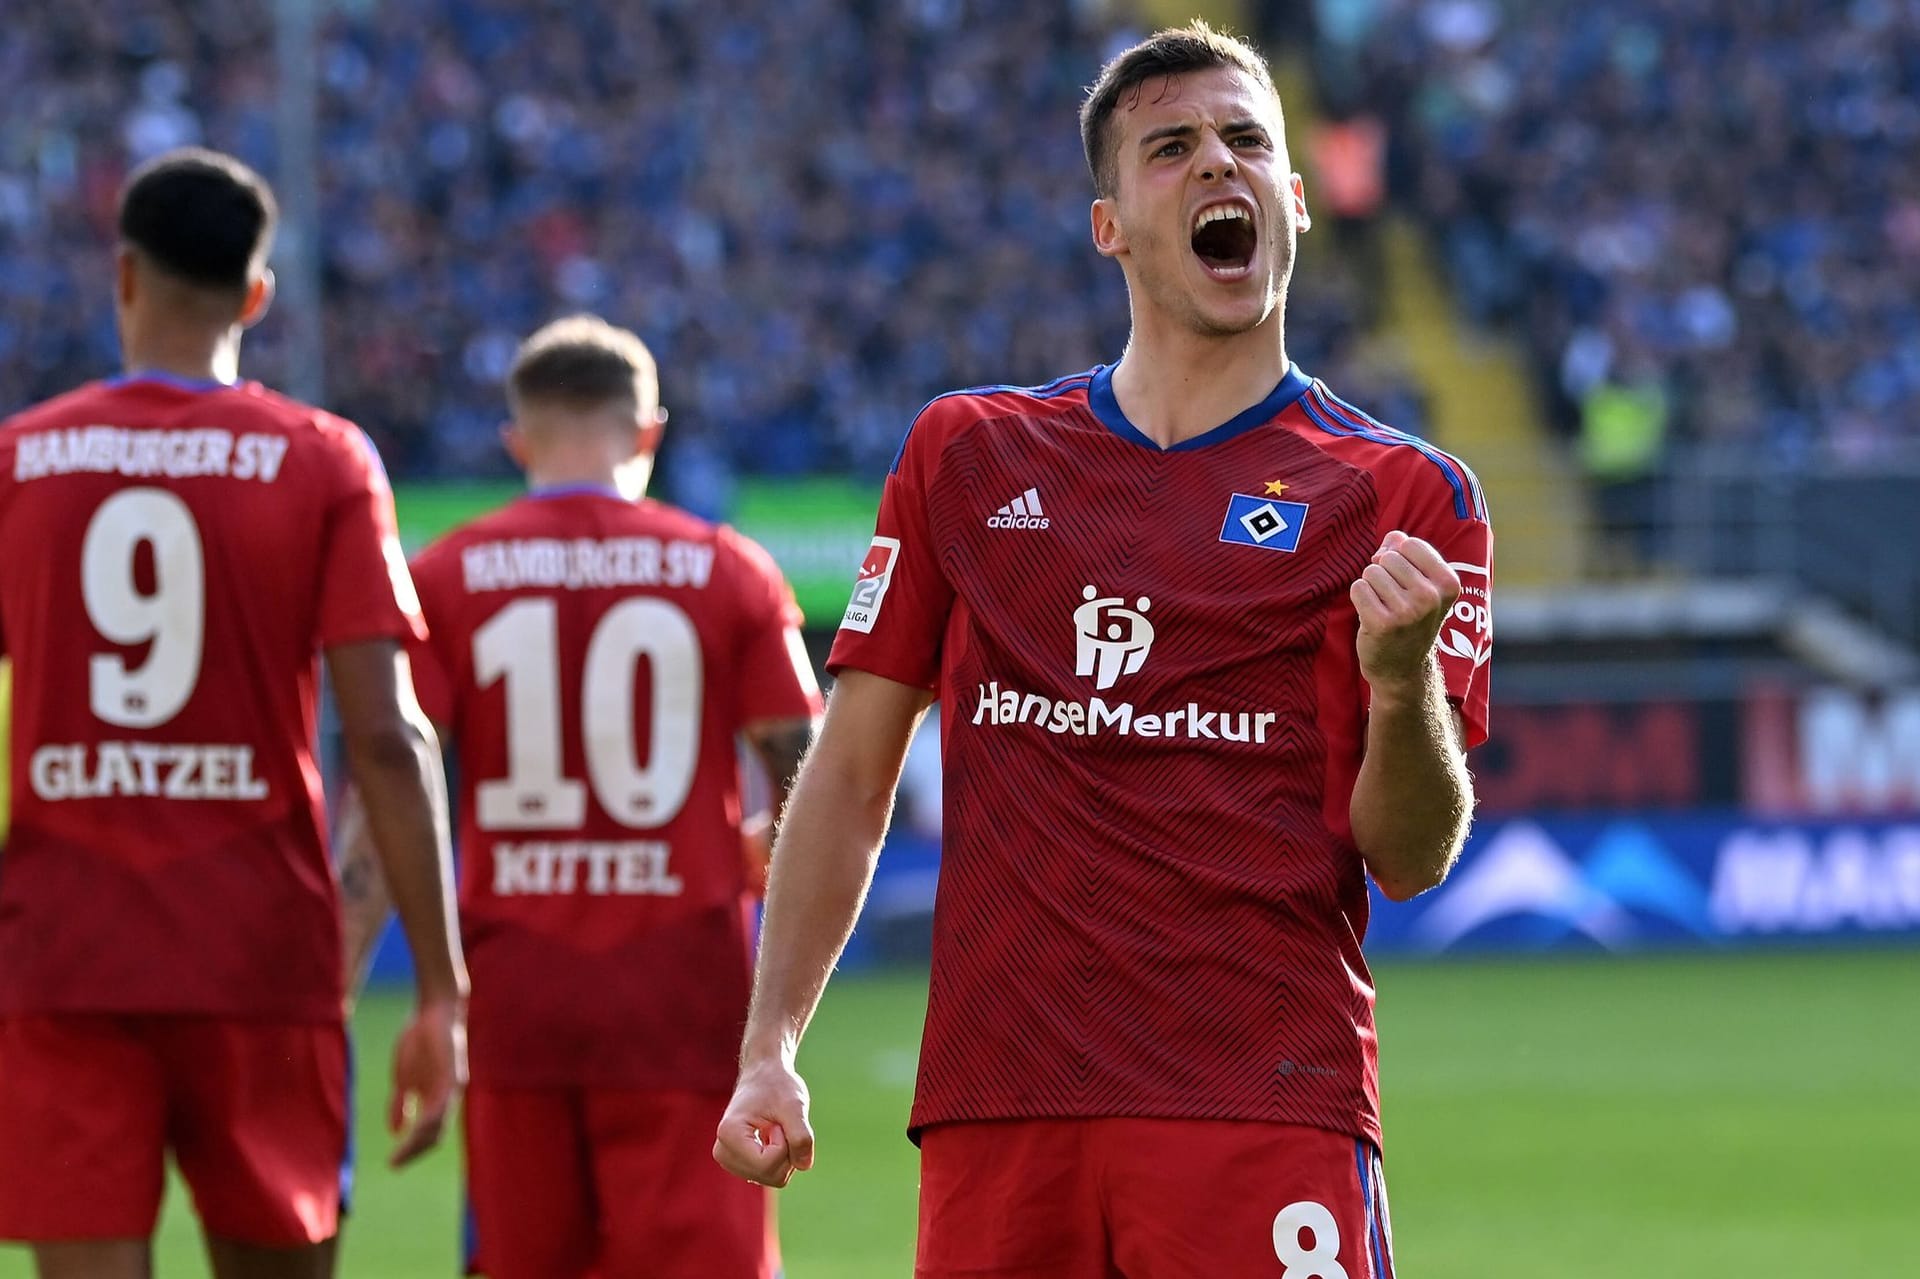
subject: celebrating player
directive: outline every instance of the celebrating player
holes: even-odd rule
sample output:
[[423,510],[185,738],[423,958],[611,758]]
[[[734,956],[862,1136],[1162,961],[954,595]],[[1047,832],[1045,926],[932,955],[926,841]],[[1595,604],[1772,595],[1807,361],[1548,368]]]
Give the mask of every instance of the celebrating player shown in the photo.
[[795,1052],[868,882],[906,741],[933,694],[944,700],[946,824],[929,1004],[911,1129],[922,1145],[919,1276],[1266,1275],[1338,1279],[1391,1274],[1381,1163],[1372,983],[1360,947],[1368,917],[1367,874],[1396,899],[1440,883],[1463,841],[1472,800],[1463,750],[1485,736],[1490,533],[1477,482],[1458,461],[1353,409],[1287,359],[1283,300],[1308,207],[1284,146],[1280,101],[1256,52],[1199,24],[1154,35],[1105,66],[1082,111],[1095,247],[1123,269],[1132,303],[1132,336],[1120,362],[1030,389],[991,387],[939,397],[918,416],[886,483],[874,540],[830,658],[840,680],[777,841],[759,970],[736,1090],[714,1151],[737,1174],[777,1187],[816,1158]]
[[453,936],[444,789],[430,727],[414,702],[402,643],[420,627],[384,474],[367,438],[350,423],[237,378],[240,336],[268,307],[275,203],[262,179],[228,156],[193,149],[164,155],[133,175],[121,199],[116,304],[126,373],[51,400],[0,425],[0,639],[14,661],[11,830],[0,875],[0,1238],[33,1242],[42,1276],[145,1277],[168,1149],[193,1192],[219,1278],[330,1274],[348,1144],[340,921],[314,755],[316,653],[326,654],[348,753],[418,963],[420,1003],[395,1052],[395,1109],[413,1117],[396,1153],[406,1159],[433,1144],[462,1074],[464,973]]
[[751,983],[749,888],[764,872],[765,839],[742,838],[738,738],[755,747],[782,801],[809,739],[819,697],[797,628],[801,619],[778,569],[755,543],[643,496],[662,425],[653,358],[636,336],[588,316],[551,323],[525,342],[510,373],[508,447],[530,480],[529,496],[449,534],[418,556],[414,570],[431,636],[414,664],[424,705],[452,733],[461,766],[462,925],[473,968],[472,1081],[464,1110],[478,1271],[502,1279],[764,1279],[778,1269],[766,1191],[726,1176],[706,1157],[714,1125],[725,1106]]

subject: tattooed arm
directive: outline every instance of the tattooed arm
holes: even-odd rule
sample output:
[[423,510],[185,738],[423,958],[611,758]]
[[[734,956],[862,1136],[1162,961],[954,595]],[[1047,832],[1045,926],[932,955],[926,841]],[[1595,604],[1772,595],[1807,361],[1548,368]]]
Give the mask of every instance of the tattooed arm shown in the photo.
[[372,955],[393,908],[380,865],[363,804],[356,788],[348,786],[343,796],[334,835],[342,917],[347,1005],[351,1010],[366,979]]

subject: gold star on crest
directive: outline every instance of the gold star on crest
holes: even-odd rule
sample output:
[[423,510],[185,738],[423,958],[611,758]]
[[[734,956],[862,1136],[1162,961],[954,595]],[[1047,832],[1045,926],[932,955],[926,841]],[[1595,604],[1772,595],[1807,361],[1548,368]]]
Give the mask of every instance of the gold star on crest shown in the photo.
[[1278,480],[1270,480],[1265,483],[1266,495],[1281,497],[1290,485]]

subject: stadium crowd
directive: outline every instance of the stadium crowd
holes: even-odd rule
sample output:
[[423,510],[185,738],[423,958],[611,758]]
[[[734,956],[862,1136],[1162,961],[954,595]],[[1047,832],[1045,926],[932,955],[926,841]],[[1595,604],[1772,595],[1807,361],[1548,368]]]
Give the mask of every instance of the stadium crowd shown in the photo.
[[[555,0],[439,0],[406,6],[349,0],[325,6],[317,48],[319,231],[325,305],[326,403],[366,425],[398,476],[499,472],[500,384],[517,338],[556,313],[589,309],[637,329],[659,355],[674,426],[665,475],[675,497],[709,513],[724,509],[730,475],[842,468],[877,476],[917,407],[936,392],[983,382],[1039,382],[1116,356],[1128,322],[1121,273],[1092,252],[1076,114],[1083,87],[1108,53],[1133,37],[1120,6],[991,0],[730,0],[582,5]],[[272,6],[228,0],[181,7],[131,0],[27,6],[0,35],[0,67],[14,104],[0,121],[0,404],[14,408],[111,368],[115,349],[107,286],[113,194],[130,165],[172,145],[204,141],[279,177]],[[1307,258],[1293,307],[1294,358],[1362,403],[1370,399],[1351,282]],[[274,384],[286,371],[284,318],[268,320],[248,345],[247,373]],[[1377,412],[1417,429],[1418,400],[1384,377]]]
[[[1591,467],[1656,465],[1666,440],[1719,443],[1790,465],[1809,458],[1867,470],[1920,432],[1920,133],[1920,6],[1904,0],[1622,0],[1504,5],[1491,0],[1319,0],[1319,67],[1330,96],[1384,114],[1395,133],[1395,186],[1438,233],[1461,300],[1479,319],[1518,322],[1564,427],[1581,431]],[[1623,454],[1609,458],[1594,423],[1625,425]]]

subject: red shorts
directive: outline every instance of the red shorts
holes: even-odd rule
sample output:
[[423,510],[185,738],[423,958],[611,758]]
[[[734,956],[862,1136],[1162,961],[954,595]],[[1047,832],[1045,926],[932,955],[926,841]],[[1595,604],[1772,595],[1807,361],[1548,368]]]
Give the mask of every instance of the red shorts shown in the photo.
[[347,1045],[343,1025],[290,1024],[182,1016],[57,1014],[0,1017],[0,1238],[31,1242],[146,1238],[155,1227],[163,1190],[165,1154],[170,1148],[207,1232],[217,1238],[266,1247],[299,1247],[335,1235],[347,1177]]
[[1391,1241],[1380,1161],[1371,1143],[1320,1129],[1257,1122],[1119,1119],[964,1122],[932,1126],[923,1133],[919,1229],[915,1275],[920,1279],[1111,1279],[1143,1275],[1170,1279],[1392,1279]]
[[502,1089],[475,1085],[466,1094],[464,1114],[471,1223],[468,1272],[498,1279],[773,1279],[779,1269],[770,1194],[723,1171],[712,1158],[713,1136],[729,1099],[725,1094],[576,1088]]

